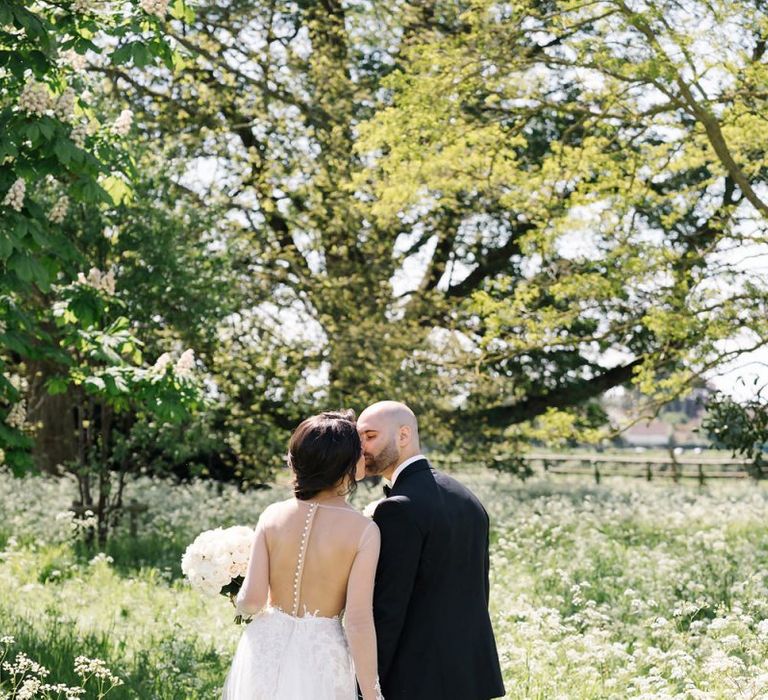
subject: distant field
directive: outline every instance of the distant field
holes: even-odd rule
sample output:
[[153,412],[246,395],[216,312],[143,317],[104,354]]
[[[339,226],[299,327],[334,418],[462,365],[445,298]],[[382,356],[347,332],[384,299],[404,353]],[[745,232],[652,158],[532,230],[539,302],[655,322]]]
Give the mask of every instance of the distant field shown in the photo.
[[[750,480],[699,486],[614,478],[597,487],[584,479],[565,477],[535,478],[525,483],[504,475],[475,470],[458,475],[476,491],[489,510],[492,522],[492,612],[509,698],[564,699],[687,698],[763,698],[768,693],[768,490]],[[22,650],[51,670],[51,681],[74,683],[73,660],[78,654],[101,658],[125,684],[109,692],[109,698],[215,699],[240,631],[232,623],[232,610],[226,600],[207,600],[188,588],[180,576],[179,558],[187,543],[203,528],[255,522],[264,505],[288,495],[285,483],[275,490],[247,494],[202,483],[180,486],[144,478],[131,484],[131,495],[149,507],[135,540],[122,528],[102,557],[72,542],[65,521],[55,517],[71,500],[70,484],[34,477],[21,483],[0,472],[0,587],[0,636],[13,635],[7,658]],[[379,496],[363,486],[353,498],[359,507]]]

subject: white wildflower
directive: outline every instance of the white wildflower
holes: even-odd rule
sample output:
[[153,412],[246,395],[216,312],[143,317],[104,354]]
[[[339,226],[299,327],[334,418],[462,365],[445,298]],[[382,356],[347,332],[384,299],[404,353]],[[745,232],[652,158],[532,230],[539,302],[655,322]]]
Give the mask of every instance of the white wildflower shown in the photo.
[[103,660],[96,658],[91,658],[84,656],[79,656],[75,658],[74,671],[84,679],[93,676],[97,678],[106,680],[114,686],[122,685],[123,681],[112,673]]
[[130,131],[133,121],[133,112],[129,109],[123,109],[111,128],[115,134],[122,136],[126,136]]
[[108,565],[113,563],[114,559],[109,555],[103,552],[99,552],[89,561],[89,565],[94,566],[103,563]]
[[59,198],[49,214],[48,218],[51,223],[56,224],[61,224],[66,217],[69,207],[69,201],[68,197],[64,195]]
[[3,201],[3,205],[11,207],[18,212],[22,209],[24,201],[26,189],[26,185],[23,178],[17,178],[7,193]]
[[20,108],[27,113],[39,116],[43,116],[51,106],[51,100],[49,91],[46,85],[35,80],[31,79],[26,82],[19,97],[18,103]]

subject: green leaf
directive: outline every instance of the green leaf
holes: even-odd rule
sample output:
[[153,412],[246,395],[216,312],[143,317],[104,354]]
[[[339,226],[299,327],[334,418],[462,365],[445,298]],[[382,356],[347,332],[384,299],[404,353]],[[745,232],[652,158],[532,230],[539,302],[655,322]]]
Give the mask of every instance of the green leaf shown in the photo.
[[134,42],[133,44],[132,55],[134,63],[137,67],[144,67],[153,63],[153,57],[147,46],[140,42]]
[[127,182],[123,179],[117,176],[111,175],[104,180],[101,184],[103,188],[109,195],[112,201],[116,206],[133,200],[133,191]]
[[50,395],[56,395],[65,393],[69,385],[67,377],[55,376],[48,379],[45,384],[47,390]]
[[14,245],[12,240],[4,231],[0,231],[0,260],[7,260],[10,256],[13,251]]
[[110,59],[113,64],[118,65],[127,63],[131,60],[132,54],[132,43],[129,43],[122,46],[112,53]]

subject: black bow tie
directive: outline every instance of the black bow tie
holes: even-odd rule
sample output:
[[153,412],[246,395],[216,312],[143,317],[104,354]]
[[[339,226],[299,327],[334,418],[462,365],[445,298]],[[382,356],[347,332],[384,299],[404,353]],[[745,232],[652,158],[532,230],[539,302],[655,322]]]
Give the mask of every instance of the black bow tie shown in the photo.
[[391,487],[386,485],[384,485],[383,488],[383,490],[385,497],[389,497],[391,493]]

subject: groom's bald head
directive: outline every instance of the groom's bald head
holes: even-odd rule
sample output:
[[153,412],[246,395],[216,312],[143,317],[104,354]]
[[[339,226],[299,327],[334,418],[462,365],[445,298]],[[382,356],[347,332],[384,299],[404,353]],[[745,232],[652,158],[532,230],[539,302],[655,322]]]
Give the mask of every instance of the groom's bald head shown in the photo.
[[420,443],[416,416],[406,404],[394,401],[381,401],[368,406],[358,417],[357,424],[366,460],[367,472],[371,475],[382,475],[390,478],[396,467],[405,460],[420,453]]

